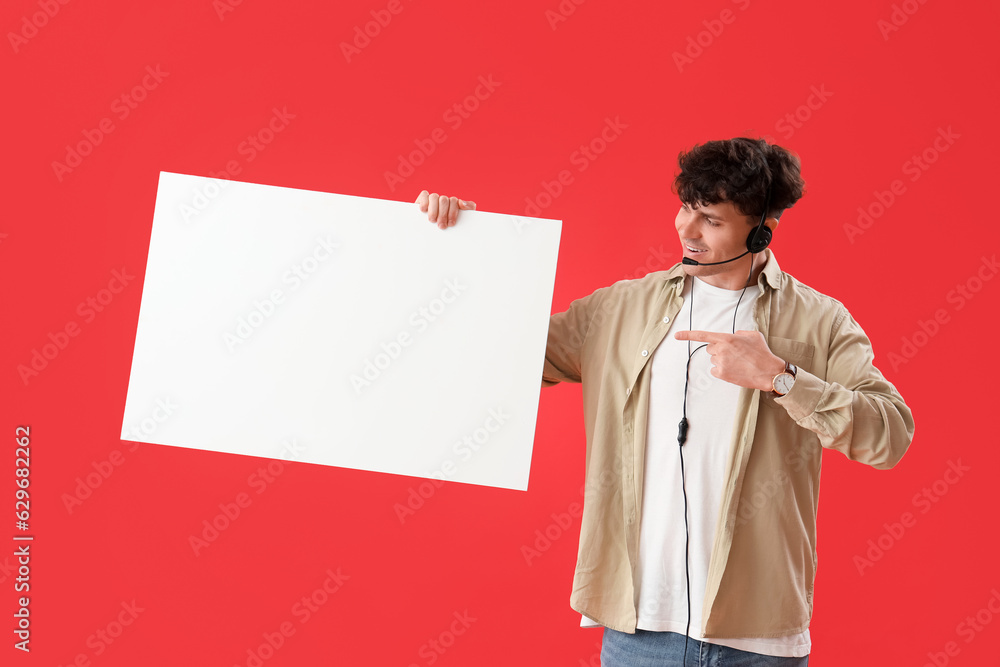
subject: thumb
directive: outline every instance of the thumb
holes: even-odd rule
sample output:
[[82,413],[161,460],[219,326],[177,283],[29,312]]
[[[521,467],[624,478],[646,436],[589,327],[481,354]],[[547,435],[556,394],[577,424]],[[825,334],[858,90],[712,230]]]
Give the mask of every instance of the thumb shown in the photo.
[[459,208],[462,210],[476,210],[476,203],[472,201],[459,200]]

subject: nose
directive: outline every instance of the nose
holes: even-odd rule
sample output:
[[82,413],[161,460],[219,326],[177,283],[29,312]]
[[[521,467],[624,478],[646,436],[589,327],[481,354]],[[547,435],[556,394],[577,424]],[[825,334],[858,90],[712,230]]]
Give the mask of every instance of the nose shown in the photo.
[[681,207],[675,220],[675,227],[680,237],[690,239],[697,238],[696,231],[696,225],[693,225],[694,219],[694,215],[692,211],[686,211]]

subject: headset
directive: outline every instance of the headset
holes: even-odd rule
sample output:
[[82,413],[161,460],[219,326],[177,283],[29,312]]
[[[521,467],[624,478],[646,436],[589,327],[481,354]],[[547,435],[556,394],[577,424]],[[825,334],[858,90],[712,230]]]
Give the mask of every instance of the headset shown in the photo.
[[[687,599],[687,624],[685,634],[685,644],[682,664],[686,665],[686,659],[691,620],[691,598],[689,564],[689,549],[690,535],[688,521],[688,502],[686,491],[683,446],[687,440],[688,422],[686,415],[686,409],[690,372],[690,365],[694,353],[708,345],[705,343],[691,350],[691,341],[688,340],[688,358],[685,375],[684,396],[682,408],[682,418],[679,424],[677,437],[682,479],[682,490],[684,501],[685,545],[685,572]],[[704,266],[719,265],[735,261],[749,254],[753,255],[764,251],[769,245],[772,239],[772,230],[765,225],[773,191],[773,176],[769,182],[763,211],[756,227],[749,233],[746,243],[747,251],[726,261],[701,263],[687,257],[682,258],[683,265]],[[733,333],[735,334],[736,322],[739,305],[749,285],[753,272],[753,258],[751,258],[750,272],[736,305],[733,318]],[[694,282],[693,278],[690,296],[691,304],[689,311],[689,330],[693,330]],[[757,146],[764,160],[765,170],[769,175],[768,162],[763,150]]]

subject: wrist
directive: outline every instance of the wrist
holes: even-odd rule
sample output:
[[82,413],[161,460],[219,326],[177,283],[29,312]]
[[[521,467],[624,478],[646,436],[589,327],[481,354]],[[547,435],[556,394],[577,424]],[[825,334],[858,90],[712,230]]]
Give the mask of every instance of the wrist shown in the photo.
[[775,376],[785,371],[786,366],[786,362],[774,355],[772,359],[768,364],[766,369],[762,375],[760,383],[758,387],[762,392],[769,393],[773,393],[773,380]]

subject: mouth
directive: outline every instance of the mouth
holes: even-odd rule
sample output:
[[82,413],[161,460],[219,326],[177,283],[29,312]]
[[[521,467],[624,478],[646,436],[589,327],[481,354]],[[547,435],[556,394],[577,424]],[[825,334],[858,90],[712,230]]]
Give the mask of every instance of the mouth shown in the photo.
[[688,253],[692,255],[695,255],[707,252],[708,250],[706,249],[694,247],[688,244],[684,243],[683,246]]

